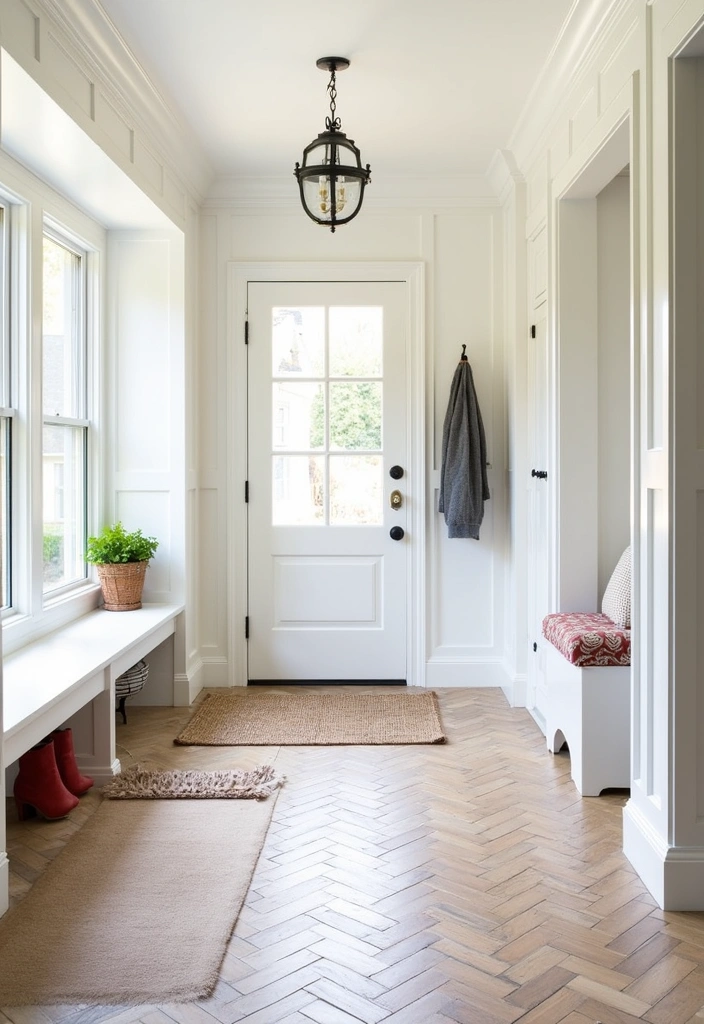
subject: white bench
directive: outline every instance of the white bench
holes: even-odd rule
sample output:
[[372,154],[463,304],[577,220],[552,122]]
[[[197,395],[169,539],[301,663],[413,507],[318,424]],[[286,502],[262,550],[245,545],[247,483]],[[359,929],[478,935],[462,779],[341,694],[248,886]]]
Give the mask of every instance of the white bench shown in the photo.
[[[2,719],[1,771],[5,769],[50,732],[63,725],[71,725],[79,767],[101,786],[121,770],[115,749],[115,679],[174,633],[184,605],[149,604],[125,614],[97,610],[9,655],[4,659],[0,707]],[[9,901],[9,868],[5,845],[5,818],[0,823],[0,917],[7,910]],[[0,795],[5,788],[0,781]]]
[[[605,619],[604,615],[549,616],[544,620],[543,633],[550,642],[546,646],[546,742],[550,753],[557,753],[566,741],[569,748],[572,778],[579,793],[584,796],[597,796],[606,788],[630,788],[630,634],[611,623],[613,656],[628,664],[591,664],[589,648],[581,656],[587,664],[572,664],[568,657],[575,657],[575,651],[567,647],[555,629],[550,629],[549,620],[585,619],[585,635],[596,643],[597,629],[604,630],[604,625],[593,620],[591,633],[587,628],[587,620]],[[592,651],[591,658],[607,662],[611,656],[608,648],[610,632],[606,629],[606,645]],[[628,650],[621,649],[624,642],[618,638],[628,637]],[[572,636],[575,643],[578,630],[574,630]]]
[[99,609],[7,656],[3,664],[3,726],[2,769],[7,767],[54,729],[72,721],[78,763],[101,786],[120,769],[115,753],[115,679],[174,633],[183,605],[146,604],[141,609],[121,614]]

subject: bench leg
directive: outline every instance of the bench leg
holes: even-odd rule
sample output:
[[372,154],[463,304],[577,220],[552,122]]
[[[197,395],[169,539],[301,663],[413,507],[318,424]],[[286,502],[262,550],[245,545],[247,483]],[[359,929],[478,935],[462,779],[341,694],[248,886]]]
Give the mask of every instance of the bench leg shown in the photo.
[[[8,910],[9,904],[9,863],[6,851],[6,832],[4,808],[4,799],[2,819],[0,823],[0,917]],[[4,796],[4,790],[0,785],[0,795]],[[0,770],[4,776],[4,770],[0,767]]]
[[115,754],[115,714],[113,698],[109,689],[101,692],[66,723],[73,729],[75,750],[80,771],[94,779],[96,786],[102,786],[120,772],[120,763]]

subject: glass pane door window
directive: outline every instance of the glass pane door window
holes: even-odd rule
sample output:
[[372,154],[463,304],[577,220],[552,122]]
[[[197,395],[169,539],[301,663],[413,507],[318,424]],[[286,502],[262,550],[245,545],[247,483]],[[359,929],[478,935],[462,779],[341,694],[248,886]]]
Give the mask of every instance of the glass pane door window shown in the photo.
[[272,314],[272,521],[275,526],[300,525],[379,526],[383,521],[383,307],[274,307]]

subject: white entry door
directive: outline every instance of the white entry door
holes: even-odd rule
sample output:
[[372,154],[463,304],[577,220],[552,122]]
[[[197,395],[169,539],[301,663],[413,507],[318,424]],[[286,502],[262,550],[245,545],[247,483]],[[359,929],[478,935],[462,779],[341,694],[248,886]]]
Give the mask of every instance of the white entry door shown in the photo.
[[251,681],[375,681],[406,680],[406,589],[409,536],[406,532],[406,509],[412,498],[408,469],[406,386],[407,291],[405,283],[266,283],[248,284],[248,556],[248,676]]

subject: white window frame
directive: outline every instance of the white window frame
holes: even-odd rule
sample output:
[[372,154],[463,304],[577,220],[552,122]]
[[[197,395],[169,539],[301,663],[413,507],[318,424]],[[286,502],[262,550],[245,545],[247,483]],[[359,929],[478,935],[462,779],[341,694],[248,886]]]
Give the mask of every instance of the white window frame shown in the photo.
[[42,457],[44,416],[42,398],[42,287],[44,234],[56,235],[60,243],[84,256],[83,312],[86,338],[84,361],[84,406],[79,417],[47,417],[50,422],[86,428],[86,533],[101,512],[103,481],[97,434],[101,424],[104,272],[108,238],[105,229],[11,158],[0,152],[0,201],[9,214],[10,231],[10,384],[12,396],[12,451],[13,469],[11,503],[12,525],[12,604],[1,616],[4,653],[12,652],[98,607],[101,588],[91,572],[75,582],[43,594],[43,528]]
[[[89,514],[89,499],[90,479],[88,453],[90,438],[90,422],[86,414],[88,399],[88,388],[87,369],[89,343],[88,316],[88,250],[78,243],[51,219],[44,217],[42,239],[47,238],[79,258],[80,266],[78,279],[75,283],[78,292],[74,302],[76,321],[73,327],[79,339],[77,350],[78,354],[76,410],[79,416],[50,415],[44,412],[42,395],[42,426],[63,426],[83,429],[83,544],[87,541]],[[65,584],[45,591],[42,584],[42,604],[45,609],[76,589],[84,587],[89,577],[88,569],[84,559],[84,575],[73,579]],[[43,538],[43,498],[42,494],[42,542]],[[44,370],[42,350],[42,381]]]
[[13,420],[15,411],[12,404],[14,389],[12,385],[11,341],[12,335],[10,319],[12,276],[11,242],[13,238],[12,215],[12,207],[0,193],[0,382],[0,418],[7,421],[9,432],[9,442],[7,456],[7,494],[8,502],[7,513],[8,529],[7,552],[7,565],[3,564],[0,570],[6,576],[7,586],[8,604],[0,607],[0,612],[3,617],[12,610],[14,557],[13,546],[13,483],[15,462],[13,448]]

